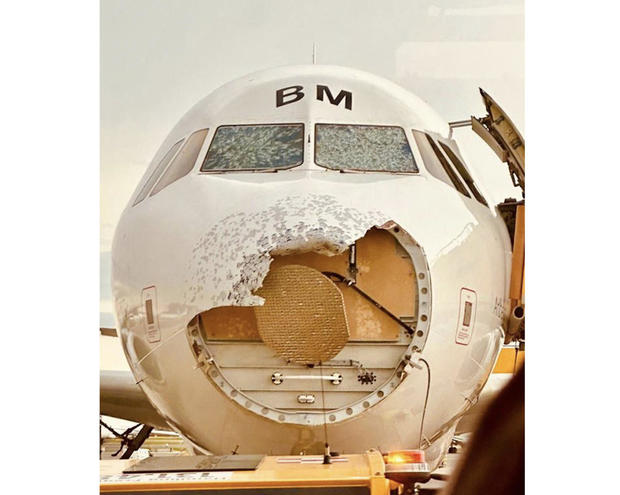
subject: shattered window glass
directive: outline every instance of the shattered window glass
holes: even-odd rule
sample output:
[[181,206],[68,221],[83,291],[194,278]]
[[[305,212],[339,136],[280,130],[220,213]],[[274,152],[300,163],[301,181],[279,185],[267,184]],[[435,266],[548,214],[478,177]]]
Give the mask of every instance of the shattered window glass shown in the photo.
[[401,127],[381,126],[316,124],[316,134],[315,161],[320,166],[332,169],[341,170],[380,171],[399,172],[419,172],[404,131]]
[[268,125],[241,125],[221,126],[217,130],[200,171],[253,170],[278,169],[289,168],[303,163],[303,124],[270,124]]

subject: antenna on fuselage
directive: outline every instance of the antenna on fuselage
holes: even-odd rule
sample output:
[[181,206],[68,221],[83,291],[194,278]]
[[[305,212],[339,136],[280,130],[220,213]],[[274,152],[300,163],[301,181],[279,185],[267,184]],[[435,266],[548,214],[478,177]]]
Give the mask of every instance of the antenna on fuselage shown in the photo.
[[316,64],[317,56],[317,50],[316,43],[313,43],[313,47],[312,62],[314,64]]

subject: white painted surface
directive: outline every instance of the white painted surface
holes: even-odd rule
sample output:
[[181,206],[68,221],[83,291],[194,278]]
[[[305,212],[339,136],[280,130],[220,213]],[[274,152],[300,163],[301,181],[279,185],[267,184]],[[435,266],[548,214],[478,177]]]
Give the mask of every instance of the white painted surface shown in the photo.
[[[386,218],[395,221],[422,246],[427,258],[432,297],[428,338],[421,356],[430,364],[432,379],[424,426],[424,439],[438,439],[428,451],[432,465],[444,451],[457,416],[475,399],[495,363],[502,339],[501,318],[494,312],[496,298],[506,300],[511,249],[504,224],[496,214],[473,199],[467,198],[427,173],[410,131],[415,128],[445,135],[448,127],[429,106],[388,81],[356,71],[322,66],[306,66],[271,70],[247,76],[222,87],[191,109],[168,136],[154,160],[154,165],[174,142],[200,128],[239,123],[304,122],[312,143],[313,122],[398,125],[404,127],[421,173],[415,175],[382,173],[340,173],[315,166],[310,144],[301,167],[275,173],[201,174],[198,169],[213,133],[208,136],[193,172],[141,203],[124,211],[115,236],[112,259],[113,287],[119,332],[130,366],[152,403],[174,428],[198,446],[216,453],[231,451],[239,444],[239,453],[289,454],[301,440],[322,440],[322,428],[285,424],[240,407],[222,393],[199,368],[187,342],[186,325],[198,313],[215,305],[260,303],[247,294],[261,282],[269,262],[267,255],[261,269],[244,271],[246,261],[287,243],[279,234],[289,227],[299,227],[293,212],[307,225],[320,226],[326,237],[336,242],[349,242]],[[331,446],[342,452],[358,452],[375,447],[385,450],[417,447],[427,383],[426,371],[423,366],[410,372],[390,395],[354,418],[329,424]],[[295,84],[310,88],[319,83],[353,92],[353,110],[305,97],[297,103],[275,108],[275,90]],[[473,288],[478,295],[476,320],[469,346],[458,345],[455,341],[461,287]],[[161,342],[149,343],[145,337],[145,316],[141,298],[142,288],[157,286]],[[256,274],[256,279],[247,287],[243,274]],[[300,240],[308,239],[302,227]],[[216,249],[202,249],[211,242]],[[152,164],[138,188],[150,173]]]

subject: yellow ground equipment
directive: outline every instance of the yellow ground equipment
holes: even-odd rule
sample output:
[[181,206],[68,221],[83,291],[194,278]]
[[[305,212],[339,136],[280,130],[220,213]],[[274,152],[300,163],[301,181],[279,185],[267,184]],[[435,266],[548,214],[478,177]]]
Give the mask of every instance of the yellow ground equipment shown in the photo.
[[178,493],[193,495],[206,493],[226,495],[327,494],[348,494],[389,495],[391,490],[402,491],[395,479],[408,484],[429,479],[428,465],[424,461],[424,451],[404,451],[383,456],[380,452],[372,450],[363,454],[332,456],[330,464],[323,464],[323,456],[187,456],[172,458],[163,458],[157,463],[154,458],[142,460],[125,460],[101,461],[100,493],[155,495]]

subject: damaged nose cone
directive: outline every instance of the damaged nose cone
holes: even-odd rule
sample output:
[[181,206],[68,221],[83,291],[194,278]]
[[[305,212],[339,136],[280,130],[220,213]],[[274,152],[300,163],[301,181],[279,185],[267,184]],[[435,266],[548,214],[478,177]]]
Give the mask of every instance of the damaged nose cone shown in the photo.
[[257,294],[265,299],[265,304],[255,308],[258,331],[263,342],[288,362],[305,363],[317,363],[326,361],[336,356],[346,344],[349,339],[349,331],[342,293],[335,283],[318,271],[307,266],[293,264],[277,267],[269,273]]
[[377,405],[399,388],[410,372],[412,356],[423,349],[429,332],[431,299],[429,266],[422,248],[404,228],[382,214],[346,207],[334,198],[310,195],[302,198],[287,198],[266,209],[251,214],[241,213],[225,218],[204,235],[196,245],[189,268],[187,298],[196,308],[196,315],[188,324],[187,333],[191,350],[210,387],[215,388],[240,407],[266,420],[295,425],[315,426],[349,420]]

